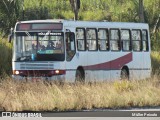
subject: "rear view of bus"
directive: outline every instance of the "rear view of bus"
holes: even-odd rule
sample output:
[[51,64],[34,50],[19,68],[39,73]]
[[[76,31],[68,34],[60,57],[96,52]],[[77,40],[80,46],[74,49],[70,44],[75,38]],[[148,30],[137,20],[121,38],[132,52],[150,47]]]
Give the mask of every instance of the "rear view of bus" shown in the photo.
[[26,79],[24,78],[31,79],[37,79],[47,79],[62,80],[64,79],[65,71],[64,69],[65,67],[64,59],[65,61],[64,39],[63,30],[63,25],[60,20],[55,22],[49,20],[41,21],[35,21],[17,22],[17,23],[14,30],[14,40],[13,61],[12,59],[13,78],[18,79]]

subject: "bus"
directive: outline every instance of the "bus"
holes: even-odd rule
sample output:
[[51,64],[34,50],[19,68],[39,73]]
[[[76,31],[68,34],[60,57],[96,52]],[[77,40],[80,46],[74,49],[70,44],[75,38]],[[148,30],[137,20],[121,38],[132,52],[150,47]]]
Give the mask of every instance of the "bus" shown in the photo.
[[13,73],[12,78],[20,80],[32,80],[39,79],[60,81],[73,82],[78,81],[83,82],[102,81],[119,80],[126,79],[131,80],[144,79],[149,78],[151,74],[150,41],[149,28],[148,24],[144,23],[115,22],[97,21],[77,21],[57,19],[51,20],[43,20],[21,21],[17,22],[11,36],[14,36],[13,45],[13,54],[12,65]]

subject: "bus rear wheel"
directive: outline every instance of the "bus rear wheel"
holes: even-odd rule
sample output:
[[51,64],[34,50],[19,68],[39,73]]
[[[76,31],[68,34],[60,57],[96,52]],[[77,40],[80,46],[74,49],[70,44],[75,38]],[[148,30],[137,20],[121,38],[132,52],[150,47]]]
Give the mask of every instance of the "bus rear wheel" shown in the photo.
[[79,69],[77,69],[76,72],[76,77],[75,81],[77,82],[84,83],[85,82],[84,71]]
[[120,75],[121,80],[129,80],[129,73],[126,69],[122,69],[121,72],[121,77]]

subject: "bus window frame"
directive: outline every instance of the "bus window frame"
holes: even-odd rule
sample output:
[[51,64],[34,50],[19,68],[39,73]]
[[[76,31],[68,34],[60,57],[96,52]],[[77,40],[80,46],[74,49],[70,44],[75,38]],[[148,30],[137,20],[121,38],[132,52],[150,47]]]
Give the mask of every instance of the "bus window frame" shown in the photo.
[[[86,50],[91,51],[98,51],[98,36],[97,29],[95,28],[86,28],[86,33],[85,31],[86,39]],[[96,48],[95,50],[89,50],[89,47],[87,41],[89,40],[93,40],[93,39],[87,39],[87,30],[90,29],[94,29],[96,33],[96,39],[95,38],[94,40],[96,40]]]
[[105,44],[109,44],[106,46],[109,47],[105,49],[107,50],[101,50],[100,47],[99,40],[104,40],[106,39],[99,39],[99,34],[98,36],[98,50],[101,51],[109,51],[110,49],[110,42],[109,38],[110,40],[109,35],[109,29],[107,28],[98,28],[98,34],[99,32],[99,30],[105,30],[108,35],[107,34],[107,38],[106,41],[109,42]]
[[[121,46],[121,50],[124,52],[128,52],[132,51],[132,41],[131,30],[129,29],[123,29],[123,27],[120,31],[120,36]],[[126,40],[129,41],[129,50],[124,50],[123,47],[123,41],[126,41],[121,38],[121,31],[124,30],[128,30],[129,32],[129,40]]]
[[[109,41],[110,45],[109,43],[110,49],[110,51],[114,52],[118,52],[121,51],[121,47],[122,49],[121,44],[120,30],[119,28],[110,28],[109,31]],[[117,41],[114,39],[115,40],[111,40],[111,30],[118,30],[119,41],[118,39],[119,43],[118,41],[118,50],[112,50],[111,47],[111,41]]]
[[[140,31],[144,32],[142,31],[146,31],[146,40],[143,40],[143,34],[142,37],[142,50],[143,52],[147,52],[149,51],[149,42],[148,38],[149,38],[148,34],[148,30],[147,29],[143,29]],[[146,41],[147,42],[146,49],[145,51],[143,49],[143,41]]]
[[[142,52],[142,33],[141,29],[132,29],[131,31],[131,35],[132,47],[132,51],[135,52]],[[132,31],[136,31],[134,30],[139,31],[140,31],[140,45],[140,50],[134,50],[133,47],[133,41],[139,41],[139,40],[133,40],[132,37]]]
[[77,27],[76,29],[76,33],[77,33],[77,29],[83,29],[84,31],[84,50],[79,50],[78,48],[78,40],[83,40],[82,39],[78,39],[77,41],[77,38],[75,34],[76,39],[76,43],[77,51],[86,51],[87,49],[87,47],[86,42],[87,44],[86,39],[86,32],[85,28],[81,27]]

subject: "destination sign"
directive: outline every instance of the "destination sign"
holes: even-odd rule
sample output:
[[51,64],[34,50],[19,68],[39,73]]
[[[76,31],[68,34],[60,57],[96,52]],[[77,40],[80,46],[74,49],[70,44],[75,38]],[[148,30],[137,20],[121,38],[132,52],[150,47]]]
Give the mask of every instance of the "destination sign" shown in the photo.
[[63,34],[61,33],[44,33],[42,32],[37,34],[40,36],[42,35],[43,36],[47,35],[60,36]]
[[30,31],[45,30],[62,30],[63,26],[62,23],[20,23],[18,24],[17,25],[17,26],[16,30],[19,31]]

